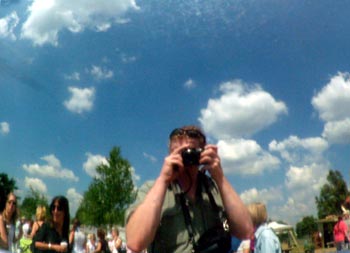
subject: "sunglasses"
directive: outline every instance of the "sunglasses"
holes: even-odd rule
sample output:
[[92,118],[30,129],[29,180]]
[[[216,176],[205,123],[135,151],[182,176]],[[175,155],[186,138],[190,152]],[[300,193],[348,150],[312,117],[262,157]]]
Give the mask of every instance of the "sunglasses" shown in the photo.
[[10,205],[11,205],[11,204],[15,206],[16,206],[17,202],[16,204],[16,201],[10,200],[6,202]]
[[204,135],[199,131],[194,129],[188,129],[176,128],[170,133],[169,138],[170,139],[177,136],[186,136],[190,138],[199,139],[201,139],[205,144],[206,139]]
[[59,211],[63,211],[63,207],[58,205],[53,205],[52,208],[52,212],[56,210]]

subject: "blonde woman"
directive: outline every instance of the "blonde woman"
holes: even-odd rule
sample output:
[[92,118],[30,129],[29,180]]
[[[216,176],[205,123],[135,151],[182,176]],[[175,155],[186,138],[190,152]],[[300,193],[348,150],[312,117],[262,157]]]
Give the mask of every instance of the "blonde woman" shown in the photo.
[[45,221],[46,217],[46,207],[41,205],[39,205],[36,209],[36,221],[34,222],[30,236],[32,239],[38,230],[42,225]]
[[271,228],[269,228],[267,224],[267,220],[268,216],[265,204],[257,202],[258,203],[252,203],[247,206],[249,212],[251,216],[252,221],[255,228],[255,232],[254,253],[281,253],[281,248],[280,241]]
[[96,237],[94,233],[92,233],[88,235],[88,242],[86,244],[86,252],[89,253],[93,253],[96,249],[97,244],[96,239]]

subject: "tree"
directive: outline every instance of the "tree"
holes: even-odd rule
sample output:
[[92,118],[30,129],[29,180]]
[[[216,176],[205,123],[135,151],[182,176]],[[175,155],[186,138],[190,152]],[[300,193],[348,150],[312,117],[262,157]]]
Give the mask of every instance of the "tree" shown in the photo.
[[302,221],[297,223],[296,226],[296,231],[298,238],[302,238],[306,236],[311,237],[312,234],[318,230],[316,219],[312,216],[307,216],[303,218]]
[[344,201],[348,193],[346,182],[344,180],[341,173],[337,171],[330,170],[326,180],[329,182],[322,186],[319,197],[315,198],[318,211],[318,218],[323,218],[331,214],[341,214],[341,205]]
[[36,191],[31,187],[30,186],[30,191],[27,195],[23,200],[20,208],[21,212],[21,215],[25,216],[27,218],[31,218],[35,215],[37,206],[41,205],[45,205],[47,211],[49,206],[47,198],[42,194],[41,194],[37,191]]
[[10,192],[14,192],[13,191],[18,189],[16,185],[16,181],[12,178],[10,179],[7,174],[3,173],[0,173],[0,211],[2,211],[5,207],[7,196]]
[[131,166],[129,162],[121,156],[120,148],[114,147],[110,152],[109,158],[107,159],[108,163],[99,165],[96,169],[97,175],[93,180],[88,189],[84,194],[83,200],[79,207],[76,215],[84,224],[97,226],[104,225],[123,224],[124,220],[125,211],[129,204],[133,202],[136,195],[132,179]]

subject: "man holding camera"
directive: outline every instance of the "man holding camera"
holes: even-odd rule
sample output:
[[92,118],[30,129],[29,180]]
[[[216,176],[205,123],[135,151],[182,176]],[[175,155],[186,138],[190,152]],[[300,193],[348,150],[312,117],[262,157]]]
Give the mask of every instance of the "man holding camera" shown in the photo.
[[[147,183],[140,188],[136,202],[128,211],[127,216],[126,235],[129,252],[140,252],[148,247],[148,252],[167,253],[177,252],[181,253],[200,252],[220,252],[221,241],[228,242],[225,238],[217,238],[219,234],[224,234],[222,223],[219,231],[211,232],[224,217],[228,226],[223,226],[230,231],[226,234],[243,239],[249,238],[253,232],[253,226],[247,209],[224,175],[216,145],[206,144],[206,138],[201,129],[195,126],[186,126],[173,130],[169,137],[169,154],[165,159],[159,176],[153,184]],[[208,238],[202,238],[211,233],[213,236],[209,240],[211,244],[206,244]],[[208,171],[211,177],[204,174]]]

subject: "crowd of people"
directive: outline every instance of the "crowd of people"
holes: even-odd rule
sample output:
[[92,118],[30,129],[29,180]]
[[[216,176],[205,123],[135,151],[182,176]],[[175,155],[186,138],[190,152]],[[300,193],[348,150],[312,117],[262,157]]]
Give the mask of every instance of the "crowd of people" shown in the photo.
[[[105,229],[101,228],[97,229],[97,233],[94,229],[81,230],[81,225],[78,219],[74,219],[71,225],[70,222],[69,203],[67,198],[63,196],[57,196],[53,198],[49,208],[49,212],[46,211],[46,207],[41,205],[36,208],[35,220],[28,218],[22,217],[18,220],[19,209],[17,205],[17,196],[11,191],[6,197],[6,201],[4,209],[0,213],[0,253],[54,253],[58,252],[65,253],[121,253],[125,252],[125,244],[119,236],[119,231],[117,227],[113,227],[108,234]],[[96,240],[96,232],[98,240]]]
[[153,183],[147,183],[139,189],[135,203],[128,208],[126,215],[126,242],[122,242],[117,228],[112,228],[110,232],[111,236],[102,228],[93,233],[83,233],[79,220],[74,220],[70,226],[69,202],[64,196],[53,197],[47,217],[45,207],[39,206],[37,210],[35,222],[20,220],[20,231],[16,234],[17,206],[16,197],[12,192],[7,196],[6,207],[0,217],[0,248],[18,253],[53,253],[57,252],[80,253],[119,253],[125,250],[130,253],[138,252],[179,253],[220,253],[251,253],[281,253],[281,246],[278,238],[267,224],[267,213],[266,206],[262,203],[254,203],[246,206],[224,174],[217,146],[207,143],[205,134],[199,127],[190,125],[174,129],[169,136],[169,149],[158,177]]

